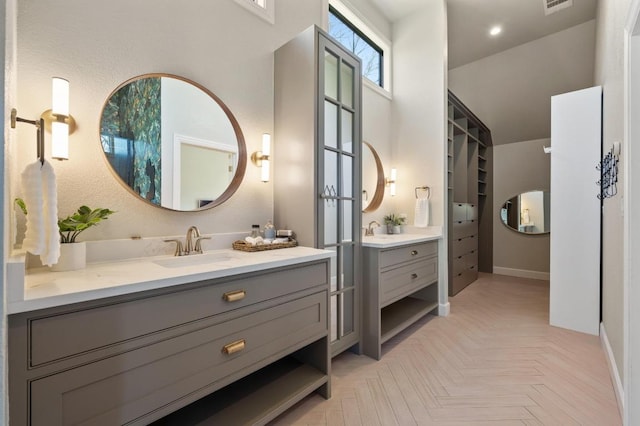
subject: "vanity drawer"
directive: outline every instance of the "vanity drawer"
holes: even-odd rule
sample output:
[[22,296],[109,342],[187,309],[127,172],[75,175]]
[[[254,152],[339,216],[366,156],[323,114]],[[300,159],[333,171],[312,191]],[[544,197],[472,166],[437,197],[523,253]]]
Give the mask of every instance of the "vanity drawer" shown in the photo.
[[453,223],[453,238],[456,239],[462,238],[477,234],[478,230],[477,221],[460,221]]
[[472,235],[467,237],[459,238],[453,240],[452,249],[453,256],[456,257],[463,254],[468,253],[472,251],[477,251],[477,239],[476,235]]
[[478,206],[474,204],[467,204],[466,215],[466,220],[477,220],[478,214]]
[[438,248],[436,240],[435,241],[411,245],[409,245],[387,250],[381,251],[380,254],[379,264],[381,269],[387,267],[405,262],[436,256]]
[[417,261],[381,273],[379,285],[380,297],[380,308],[381,308],[408,295],[425,286],[436,282],[438,278],[437,265],[437,258],[430,258]]
[[[131,340],[146,336],[153,340],[152,335],[178,326],[222,313],[256,304],[260,302],[318,286],[326,286],[328,282],[326,263],[322,262],[272,272],[240,279],[213,281],[194,288],[118,303],[35,318],[28,321],[29,357],[31,367],[111,346],[127,341],[129,350],[132,345]],[[111,354],[119,352],[115,348]]]
[[[327,292],[323,291],[230,321],[206,327],[126,353],[33,381],[31,385],[31,426],[54,426],[72,424],[110,425],[123,424],[146,424],[201,397],[269,364],[277,357],[303,347],[327,333]],[[224,347],[231,348],[230,353],[224,353]]]

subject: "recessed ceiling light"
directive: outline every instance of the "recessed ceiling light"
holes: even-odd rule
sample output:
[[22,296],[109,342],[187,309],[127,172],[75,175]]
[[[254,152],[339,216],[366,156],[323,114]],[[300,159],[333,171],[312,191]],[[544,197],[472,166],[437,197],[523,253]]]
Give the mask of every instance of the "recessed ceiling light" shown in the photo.
[[501,33],[502,32],[502,28],[499,26],[495,26],[490,29],[489,33],[491,36],[495,36]]

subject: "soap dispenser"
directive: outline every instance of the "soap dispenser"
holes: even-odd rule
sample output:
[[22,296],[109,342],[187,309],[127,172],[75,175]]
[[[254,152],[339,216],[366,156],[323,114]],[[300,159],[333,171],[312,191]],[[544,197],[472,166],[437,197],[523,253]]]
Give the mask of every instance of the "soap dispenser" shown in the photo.
[[270,219],[266,224],[264,228],[264,238],[267,239],[272,239],[276,238],[276,230],[274,226],[271,221]]

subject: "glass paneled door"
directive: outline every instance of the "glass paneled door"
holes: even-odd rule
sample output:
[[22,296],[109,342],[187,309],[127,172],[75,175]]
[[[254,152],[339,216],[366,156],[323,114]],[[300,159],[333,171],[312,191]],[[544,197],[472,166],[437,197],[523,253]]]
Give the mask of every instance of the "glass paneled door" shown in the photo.
[[319,36],[319,63],[325,65],[319,74],[319,123],[324,123],[319,127],[318,166],[318,191],[320,198],[318,205],[318,246],[336,252],[331,272],[330,335],[333,356],[360,343],[360,284],[359,261],[361,199],[355,195],[360,194],[361,138],[360,111],[360,61],[325,37]]

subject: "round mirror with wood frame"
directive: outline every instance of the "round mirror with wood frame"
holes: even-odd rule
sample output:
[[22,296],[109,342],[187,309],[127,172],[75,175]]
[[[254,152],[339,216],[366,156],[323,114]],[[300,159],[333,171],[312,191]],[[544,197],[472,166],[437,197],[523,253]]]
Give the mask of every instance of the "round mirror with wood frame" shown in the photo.
[[[374,161],[374,164],[367,160],[367,164],[363,164],[363,177],[362,181],[363,191],[363,197],[362,204],[364,213],[372,212],[378,209],[382,202],[384,197],[385,183],[385,179],[383,165],[377,152],[372,145],[365,141],[363,142],[369,149]],[[365,162],[367,157],[363,149],[363,162]],[[372,175],[373,167],[375,164],[375,175]],[[369,191],[373,192],[371,198],[369,198]],[[371,191],[371,187],[374,187],[373,191]],[[368,178],[365,176],[367,175],[371,176]]]
[[108,97],[101,112],[100,129],[100,141],[105,157],[117,179],[132,193],[141,199],[155,206],[178,211],[198,211],[218,206],[231,197],[238,189],[244,176],[247,161],[245,140],[239,125],[229,108],[213,93],[201,85],[183,77],[162,73],[152,73],[134,77],[120,84]]

